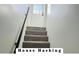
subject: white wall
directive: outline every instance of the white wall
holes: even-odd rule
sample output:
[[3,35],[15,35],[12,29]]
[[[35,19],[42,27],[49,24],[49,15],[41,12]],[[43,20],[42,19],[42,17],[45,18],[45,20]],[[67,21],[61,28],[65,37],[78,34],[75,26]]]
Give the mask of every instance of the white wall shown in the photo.
[[65,53],[79,53],[79,5],[62,5],[64,4],[60,5],[55,5],[57,4],[53,5],[52,6],[52,10],[51,8],[52,14],[52,16],[48,16],[47,21],[47,29],[49,37],[49,40],[51,44],[51,47],[58,48],[63,48]]
[[38,14],[31,14],[33,15],[29,15],[27,19],[27,23],[29,27],[30,26],[43,27],[44,26],[43,21],[44,17],[42,15]]
[[13,9],[11,5],[0,5],[0,53],[8,53],[12,52],[13,46],[18,37],[18,35],[21,29],[25,16],[24,14],[20,13],[15,11],[15,9]]
[[[45,16],[41,16],[43,15],[39,13],[38,15],[36,11],[34,14],[33,8],[34,10],[33,6],[35,5],[32,4],[28,6],[30,6],[29,16],[28,14],[27,22],[26,22],[28,26],[34,26],[39,27],[43,27],[44,26],[43,22],[44,24],[44,19],[43,21],[44,17]],[[40,6],[39,5],[37,9],[39,9]]]

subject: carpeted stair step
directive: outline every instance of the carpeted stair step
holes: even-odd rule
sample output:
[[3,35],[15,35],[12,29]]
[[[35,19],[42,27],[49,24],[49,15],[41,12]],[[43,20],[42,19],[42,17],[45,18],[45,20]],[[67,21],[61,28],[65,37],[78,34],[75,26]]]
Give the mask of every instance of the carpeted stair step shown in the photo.
[[24,41],[48,41],[48,39],[47,35],[25,35],[24,37]]
[[46,31],[46,28],[44,27],[33,27],[29,26],[28,28],[27,26],[27,30],[31,30],[42,31]]
[[26,48],[50,48],[50,43],[45,41],[24,41],[23,44],[23,46],[21,47]]
[[47,35],[47,31],[39,31],[31,30],[27,30],[25,33],[26,36],[27,34],[30,35]]

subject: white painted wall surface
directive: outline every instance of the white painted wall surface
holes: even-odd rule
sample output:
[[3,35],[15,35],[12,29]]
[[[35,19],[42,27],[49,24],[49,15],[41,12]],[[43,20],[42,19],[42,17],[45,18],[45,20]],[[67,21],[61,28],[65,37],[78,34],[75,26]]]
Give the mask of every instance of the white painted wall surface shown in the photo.
[[43,19],[45,18],[41,15],[39,14],[31,14],[33,15],[29,15],[27,20],[28,26],[34,26],[39,27],[43,27],[44,26],[43,22],[44,23]]
[[54,4],[56,5],[52,5],[52,10],[51,8],[52,14],[51,16],[48,16],[47,21],[47,29],[49,37],[49,40],[51,44],[51,47],[56,48],[63,48],[65,53],[79,53],[79,5],[62,5],[64,4],[60,5],[58,5]]
[[25,16],[24,14],[17,12],[15,12],[14,8],[13,10],[11,5],[0,5],[0,53],[8,53],[12,52],[13,46],[18,37],[18,35],[21,29]]

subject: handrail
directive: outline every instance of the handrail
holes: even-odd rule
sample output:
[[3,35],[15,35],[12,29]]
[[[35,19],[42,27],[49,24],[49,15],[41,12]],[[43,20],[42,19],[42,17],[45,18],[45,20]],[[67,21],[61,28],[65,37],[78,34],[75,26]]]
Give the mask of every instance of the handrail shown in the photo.
[[21,38],[23,31],[26,20],[28,15],[29,10],[29,6],[27,12],[25,15],[26,15],[23,23],[22,28],[20,34],[18,38],[18,40],[15,44],[14,54],[15,52],[16,54],[16,48],[18,48],[21,40]]

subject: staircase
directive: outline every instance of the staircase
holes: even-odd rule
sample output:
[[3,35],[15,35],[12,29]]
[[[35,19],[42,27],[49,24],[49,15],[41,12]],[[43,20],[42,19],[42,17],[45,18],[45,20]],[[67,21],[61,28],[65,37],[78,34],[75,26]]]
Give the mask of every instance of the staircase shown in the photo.
[[46,28],[42,27],[27,27],[24,38],[24,41],[22,45],[22,48],[50,48],[50,43],[48,42],[48,38]]

